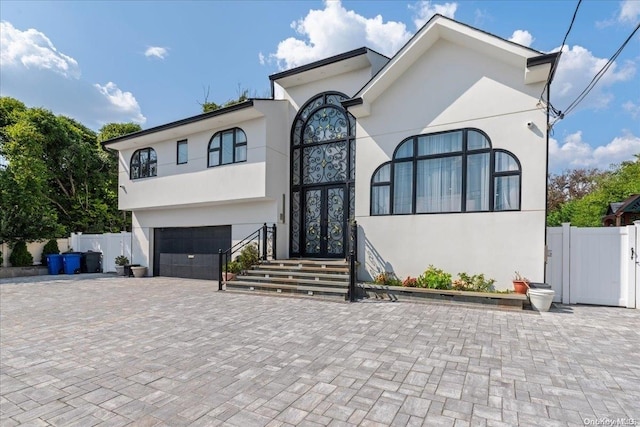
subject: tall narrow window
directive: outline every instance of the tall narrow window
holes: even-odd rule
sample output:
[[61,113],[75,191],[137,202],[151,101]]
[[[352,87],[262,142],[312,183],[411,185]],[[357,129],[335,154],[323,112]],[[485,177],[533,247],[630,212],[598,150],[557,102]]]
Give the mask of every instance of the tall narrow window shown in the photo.
[[136,179],[157,176],[157,158],[155,150],[151,148],[138,149],[133,153],[130,164],[130,179]]
[[239,128],[235,128],[215,133],[209,142],[208,153],[208,167],[210,167],[247,161],[247,141],[245,133]]
[[371,215],[435,213],[471,212],[520,210],[520,184],[521,171],[519,162],[512,154],[504,150],[493,150],[489,138],[482,132],[472,128],[431,134],[419,135],[405,139],[397,147],[391,161],[380,166],[372,176],[371,187]]
[[182,140],[177,142],[177,164],[186,164],[188,161],[188,144],[187,140]]

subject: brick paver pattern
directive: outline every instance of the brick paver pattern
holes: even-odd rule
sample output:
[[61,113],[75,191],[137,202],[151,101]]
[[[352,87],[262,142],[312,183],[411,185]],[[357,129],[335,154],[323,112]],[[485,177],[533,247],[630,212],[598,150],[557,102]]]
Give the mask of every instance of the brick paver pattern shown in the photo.
[[640,310],[601,307],[561,306],[550,313],[512,312],[447,305],[407,303],[347,303],[218,292],[216,282],[166,278],[129,279],[103,275],[84,276],[72,279],[49,277],[37,279],[5,280],[0,283],[0,425],[109,426],[289,426],[340,426],[344,425],[445,426],[579,426],[605,419],[640,422]]

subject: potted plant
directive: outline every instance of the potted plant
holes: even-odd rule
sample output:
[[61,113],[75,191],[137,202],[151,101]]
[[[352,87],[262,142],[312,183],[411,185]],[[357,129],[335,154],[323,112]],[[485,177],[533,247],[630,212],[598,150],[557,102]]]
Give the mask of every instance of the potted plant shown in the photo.
[[115,258],[116,269],[117,275],[122,276],[124,276],[124,273],[125,265],[129,264],[129,261],[127,257],[123,255],[120,255]]
[[140,278],[145,276],[147,271],[147,267],[141,266],[131,266],[131,271],[134,277],[136,278]]
[[520,274],[520,273],[516,271],[513,280],[514,291],[517,293],[522,294],[526,294],[529,288],[529,283],[530,283],[529,279],[528,279]]

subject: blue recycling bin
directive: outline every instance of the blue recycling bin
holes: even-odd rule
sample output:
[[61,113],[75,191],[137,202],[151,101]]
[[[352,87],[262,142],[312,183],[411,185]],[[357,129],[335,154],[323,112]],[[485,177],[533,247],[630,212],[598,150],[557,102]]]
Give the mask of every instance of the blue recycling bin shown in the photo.
[[81,254],[77,253],[67,253],[62,256],[63,260],[64,272],[66,274],[73,274],[81,272]]
[[48,254],[47,257],[47,262],[48,274],[53,275],[58,275],[63,269],[63,259],[62,255],[56,254]]

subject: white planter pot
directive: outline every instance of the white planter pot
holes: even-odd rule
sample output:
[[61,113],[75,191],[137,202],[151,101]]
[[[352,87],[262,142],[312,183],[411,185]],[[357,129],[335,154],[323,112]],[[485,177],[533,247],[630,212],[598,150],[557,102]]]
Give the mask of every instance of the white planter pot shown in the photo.
[[147,267],[137,266],[139,267],[130,267],[132,272],[133,276],[137,278],[140,278],[145,276],[147,271]]
[[536,310],[540,312],[545,312],[549,311],[551,303],[552,303],[555,293],[553,290],[543,289],[529,289],[528,294],[532,307]]
[[120,276],[124,276],[124,266],[116,265],[115,267],[117,275]]

